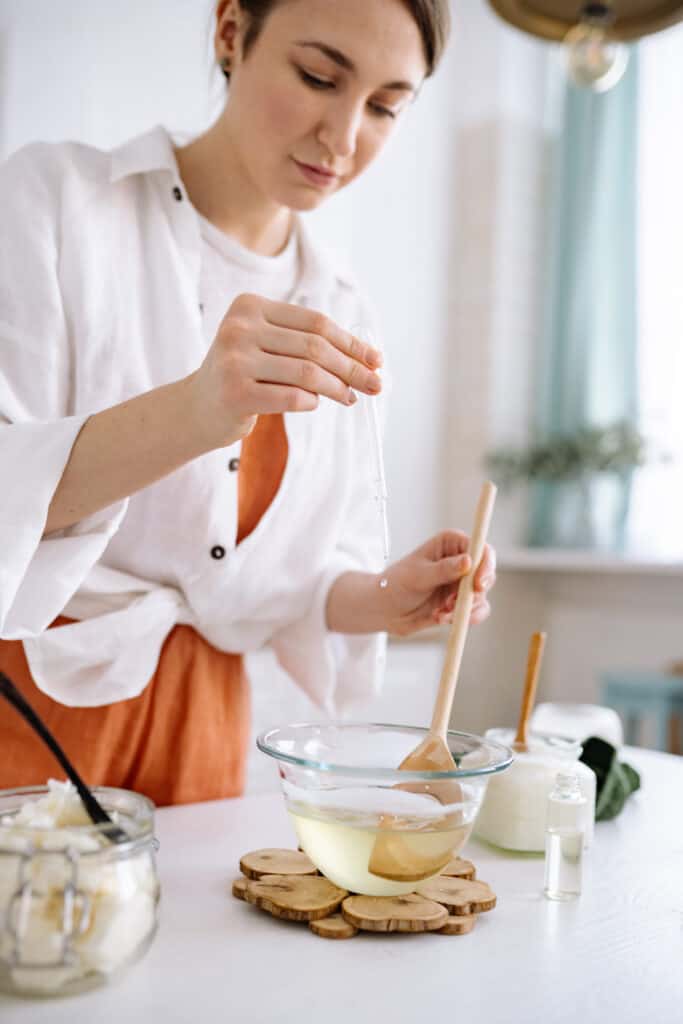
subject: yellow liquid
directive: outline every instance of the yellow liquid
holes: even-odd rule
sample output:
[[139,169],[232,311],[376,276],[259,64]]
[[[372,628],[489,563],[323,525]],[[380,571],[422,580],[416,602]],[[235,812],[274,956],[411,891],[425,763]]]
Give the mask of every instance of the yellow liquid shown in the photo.
[[[415,831],[391,828],[391,816],[386,816],[369,827],[366,822],[355,823],[323,820],[289,810],[300,845],[316,866],[330,881],[351,892],[380,896],[400,895],[413,892],[419,881],[437,875],[454,855],[462,848],[471,830],[471,824],[453,827],[453,816],[443,819],[444,828]],[[384,868],[381,876],[370,871],[370,864],[379,860],[377,855],[394,877],[388,877]],[[398,881],[401,873],[410,875],[410,880]]]

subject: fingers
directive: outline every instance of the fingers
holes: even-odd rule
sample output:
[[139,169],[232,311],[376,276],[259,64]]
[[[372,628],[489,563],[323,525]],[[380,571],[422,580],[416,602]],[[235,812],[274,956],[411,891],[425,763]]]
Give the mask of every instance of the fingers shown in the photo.
[[496,558],[495,551],[491,546],[487,544],[484,551],[480,565],[474,577],[473,585],[475,591],[484,593],[494,585],[496,578]]
[[424,590],[433,590],[439,587],[451,585],[457,582],[471,570],[471,561],[468,555],[463,554],[444,558],[427,564],[425,573]]
[[469,537],[462,531],[449,530],[444,531],[435,538],[441,550],[443,556],[462,554],[467,553],[469,542]]
[[300,389],[316,395],[324,395],[344,405],[353,405],[357,399],[355,393],[337,377],[323,369],[312,361],[282,356],[266,355],[263,360],[263,364],[256,371],[255,378],[257,383],[279,384]]
[[[306,331],[287,329],[280,327],[270,326],[266,331],[260,344],[264,353],[284,357],[294,357],[305,366],[319,367],[322,371],[337,380],[344,393],[350,387],[369,395],[374,395],[380,393],[382,385],[380,377],[363,363],[347,355],[324,336]],[[310,369],[302,372],[312,373]],[[330,395],[338,399],[337,395]]]
[[[469,545],[469,536],[461,531],[444,531],[429,540],[420,550],[425,555],[436,560],[445,558],[467,552]],[[495,550],[487,543],[481,561],[474,578],[473,585],[475,591],[484,592],[492,587],[496,579],[496,559]]]
[[320,337],[360,366],[376,369],[382,365],[382,355],[380,351],[343,329],[323,313],[300,306],[263,299],[262,303],[266,322],[274,326]]
[[[470,617],[470,624],[477,625],[484,621],[489,617],[491,610],[490,604],[486,596],[475,592]],[[452,622],[455,597],[444,605],[434,611],[433,616],[434,620],[439,624],[449,624]]]
[[259,412],[265,414],[292,412],[302,412],[313,411],[318,407],[319,401],[318,396],[306,390],[279,384],[262,384],[259,389]]

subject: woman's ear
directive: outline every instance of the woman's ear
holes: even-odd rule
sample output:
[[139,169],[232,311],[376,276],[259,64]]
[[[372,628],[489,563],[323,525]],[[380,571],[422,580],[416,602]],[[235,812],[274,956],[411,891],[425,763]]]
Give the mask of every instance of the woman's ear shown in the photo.
[[216,9],[216,25],[214,37],[214,47],[217,60],[223,70],[228,71],[234,62],[237,51],[239,39],[244,17],[239,0],[219,0]]

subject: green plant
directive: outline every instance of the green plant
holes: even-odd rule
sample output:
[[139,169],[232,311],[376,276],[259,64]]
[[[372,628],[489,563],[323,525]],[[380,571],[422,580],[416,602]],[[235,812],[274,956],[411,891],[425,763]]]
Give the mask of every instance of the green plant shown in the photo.
[[491,472],[504,488],[524,480],[558,481],[599,473],[620,473],[644,465],[647,460],[647,444],[645,439],[633,425],[626,421],[619,421],[606,427],[584,427],[569,435],[555,435],[542,442],[538,442],[525,449],[498,448],[487,455],[486,462]]

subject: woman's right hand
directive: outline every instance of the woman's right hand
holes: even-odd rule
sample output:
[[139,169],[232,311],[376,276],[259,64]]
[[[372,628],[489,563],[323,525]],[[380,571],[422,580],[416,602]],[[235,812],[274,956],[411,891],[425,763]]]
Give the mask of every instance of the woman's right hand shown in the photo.
[[232,303],[201,366],[190,378],[195,399],[195,419],[210,448],[227,446],[245,437],[253,427],[259,414],[312,411],[317,408],[321,395],[348,407],[356,401],[355,390],[374,396],[381,390],[381,380],[374,370],[382,365],[381,354],[340,327],[323,314],[300,306],[271,301],[256,295],[242,294]]

